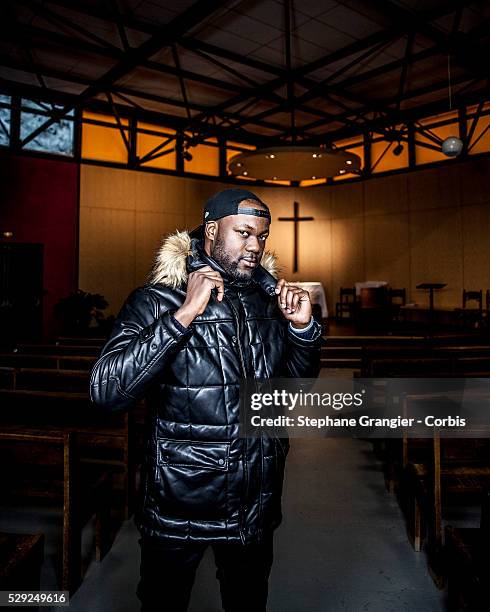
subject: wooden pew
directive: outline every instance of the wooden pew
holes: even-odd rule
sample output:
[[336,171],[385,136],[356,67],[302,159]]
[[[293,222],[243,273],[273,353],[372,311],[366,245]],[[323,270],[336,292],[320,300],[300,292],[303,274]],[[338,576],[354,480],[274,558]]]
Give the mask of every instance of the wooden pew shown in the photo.
[[[81,433],[82,452],[90,451],[89,457],[94,461],[103,459],[117,468],[120,473],[117,477],[119,487],[123,495],[124,517],[128,518],[132,514],[136,488],[135,482],[137,466],[141,460],[143,449],[145,410],[144,402],[139,402],[126,417],[122,414],[110,415],[88,403],[89,373],[96,357],[77,354],[81,346],[97,356],[102,339],[90,339],[86,344],[78,338],[64,345],[60,340],[54,345],[19,345],[16,352],[0,353],[0,389],[15,391],[26,391],[24,398],[26,406],[19,406],[20,412],[30,411],[29,406],[35,396],[43,395],[58,407],[54,415],[50,407],[42,406],[49,426],[67,426],[65,411],[59,404],[59,399],[70,401],[71,427]],[[73,410],[74,403],[80,404],[80,396],[73,395],[62,397],[63,392],[83,393],[87,403],[78,410]],[[27,424],[34,423],[41,427],[43,420],[38,419],[40,412],[35,410],[35,421],[27,420]],[[48,355],[41,353],[48,348],[52,354]],[[0,424],[5,414],[0,412]],[[30,353],[22,353],[25,349]],[[99,431],[101,425],[104,431]],[[60,354],[64,352],[73,354]]]
[[0,352],[0,367],[35,368],[40,368],[66,370],[81,370],[90,371],[95,362],[95,358],[90,356],[64,355],[48,355],[6,352]]
[[[405,494],[407,513],[407,526],[409,537],[417,552],[421,549],[424,525],[427,532],[427,547],[429,566],[433,579],[440,588],[444,584],[445,574],[443,551],[444,531],[442,525],[444,506],[450,500],[467,500],[480,495],[490,484],[490,441],[486,437],[455,439],[445,438],[441,439],[439,430],[435,428],[432,437],[426,440],[409,439],[405,436],[402,442],[403,463],[405,468]],[[412,394],[405,396],[403,414],[409,414],[408,403],[421,402],[424,407],[428,402],[441,401],[443,408],[451,398],[451,392],[440,392],[432,396]],[[465,391],[465,403],[469,402],[467,397],[470,392],[473,401],[478,402],[487,399],[487,393],[476,390],[471,392]],[[410,458],[410,446],[413,442],[418,448],[418,458]],[[474,434],[488,435],[484,429]]]
[[43,533],[31,534],[23,534],[0,532],[0,590],[35,590],[40,590],[40,569],[44,559],[44,537]]
[[13,352],[20,354],[56,356],[87,356],[97,358],[100,352],[100,348],[97,346],[71,345],[52,344],[17,344]]
[[2,470],[0,498],[3,502],[22,501],[35,499],[38,503],[49,501],[57,501],[63,504],[63,544],[61,582],[61,589],[73,593],[79,586],[82,578],[81,553],[81,537],[82,527],[95,512],[96,516],[96,552],[97,560],[101,560],[109,548],[111,477],[108,471],[96,470],[80,461],[76,432],[17,429],[13,427],[0,430],[0,459],[3,465],[9,465],[9,470]]
[[450,375],[464,377],[468,375],[475,375],[486,376],[490,375],[490,357],[478,356],[466,357],[462,355],[438,357],[373,359],[370,363],[370,373],[369,377],[385,378],[390,377],[436,377]]
[[63,370],[44,368],[26,368],[0,367],[0,389],[9,390],[19,390],[60,391],[86,393],[89,387],[89,372],[82,370]]
[[0,424],[5,426],[26,427],[33,427],[47,431],[55,429],[78,434],[80,453],[85,461],[111,469],[114,474],[114,490],[120,492],[123,518],[128,519],[133,512],[136,493],[136,474],[138,459],[135,451],[134,410],[108,413],[96,407],[91,403],[87,393],[17,389],[13,390],[2,389],[0,393]]
[[55,345],[70,346],[94,346],[100,349],[106,342],[108,338],[98,337],[83,337],[63,336],[59,336],[55,341]]
[[[413,359],[395,358],[374,360],[370,366],[372,376],[380,378],[425,378],[429,377],[440,378],[451,378],[455,377],[468,378],[476,377],[477,378],[490,376],[490,360],[486,357],[461,357],[457,359],[451,358],[439,358]],[[383,442],[384,451],[382,457],[384,468],[385,482],[387,490],[398,495],[401,507],[405,509],[405,505],[403,497],[403,489],[401,485],[408,459],[408,441],[405,435],[402,439],[388,439]],[[430,453],[424,440],[411,439],[410,443],[412,455],[411,459],[415,461],[426,460]],[[414,546],[417,550],[417,541],[412,539]]]
[[481,509],[481,520],[479,528],[458,528],[448,525],[445,529],[445,555],[447,571],[448,593],[449,612],[483,612],[487,610],[490,599],[490,586],[488,580],[490,573],[490,558],[488,553],[490,544],[490,491],[486,490],[482,496]]
[[[402,372],[404,362],[408,363],[406,369],[410,374],[409,364],[431,359],[438,360],[443,369],[445,360],[449,372],[456,368],[458,363],[462,359],[487,359],[487,363],[490,364],[490,348],[487,344],[481,345],[440,345],[428,341],[423,343],[418,342],[412,345],[388,346],[368,346],[363,348],[361,356],[361,377],[379,376],[379,367],[390,363],[398,364],[397,372]],[[373,364],[377,365],[377,371],[373,370]],[[438,361],[434,361],[434,367]]]

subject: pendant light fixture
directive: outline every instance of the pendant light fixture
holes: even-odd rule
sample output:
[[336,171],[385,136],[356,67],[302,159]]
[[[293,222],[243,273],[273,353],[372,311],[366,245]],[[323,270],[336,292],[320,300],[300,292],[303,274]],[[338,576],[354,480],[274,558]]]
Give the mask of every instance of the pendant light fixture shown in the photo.
[[[463,141],[459,137],[451,135],[444,140],[441,145],[441,149],[444,155],[448,157],[456,157],[462,152],[463,148]],[[452,98],[451,81],[450,58],[450,51],[448,54],[448,87],[449,107],[449,111],[453,110],[452,109]]]
[[335,149],[335,147],[325,148],[301,145],[297,143],[294,80],[292,73],[291,44],[292,43],[291,24],[292,0],[284,0],[285,14],[285,55],[287,75],[287,100],[290,116],[290,128],[291,140],[286,144],[245,152],[232,158],[228,164],[228,170],[232,175],[263,180],[298,181],[306,180],[325,179],[350,172],[357,173],[361,167],[361,160],[359,156],[349,152]]

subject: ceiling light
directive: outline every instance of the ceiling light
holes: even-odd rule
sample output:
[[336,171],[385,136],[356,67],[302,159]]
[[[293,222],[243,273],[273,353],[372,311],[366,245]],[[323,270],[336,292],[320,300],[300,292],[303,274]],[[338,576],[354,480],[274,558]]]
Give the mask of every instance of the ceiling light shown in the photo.
[[346,172],[346,170],[344,169],[340,169],[339,172],[339,174],[345,174]]
[[273,180],[277,180],[277,176],[273,176],[272,178]]
[[[448,157],[456,157],[463,151],[464,145],[463,141],[459,137],[455,136],[449,136],[443,141],[441,145],[441,149],[442,153]],[[453,110],[452,109],[452,101],[451,78],[451,65],[450,67],[451,56],[448,52],[448,89],[449,107],[449,111]],[[474,123],[477,118],[473,122],[473,128],[475,127]]]
[[442,142],[441,148],[442,152],[448,157],[454,157],[458,156],[461,152],[463,148],[463,141],[459,138],[455,136],[450,136]]
[[247,176],[248,174],[248,172],[247,171],[243,171],[243,176]]
[[403,145],[399,142],[398,143],[393,149],[393,155],[398,156],[400,156],[404,149]]
[[316,176],[312,176],[311,178],[312,180],[316,180]]
[[233,176],[243,175],[242,166],[246,166],[250,177],[261,180],[270,180],[270,165],[264,160],[269,159],[275,159],[274,166],[274,180],[298,181],[311,179],[313,175],[317,178],[324,178],[337,176],[340,170],[348,166],[350,172],[358,172],[361,168],[361,160],[359,156],[344,150],[330,148],[328,149],[303,145],[279,145],[279,146],[247,151],[231,159],[228,165],[228,169]]

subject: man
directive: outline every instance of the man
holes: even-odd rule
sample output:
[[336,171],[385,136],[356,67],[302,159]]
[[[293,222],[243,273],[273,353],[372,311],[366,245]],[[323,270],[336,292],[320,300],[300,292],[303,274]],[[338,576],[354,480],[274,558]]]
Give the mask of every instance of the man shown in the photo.
[[141,534],[141,577],[137,592],[144,611],[186,611],[196,570],[208,544],[213,547],[224,611],[265,612],[269,577],[272,560],[272,533],[281,521],[280,499],[288,441],[267,437],[239,438],[239,384],[241,378],[317,377],[322,327],[313,319],[309,294],[280,278],[271,297],[253,279],[260,263],[275,275],[275,256],[264,252],[271,219],[268,207],[253,193],[240,189],[228,189],[214,195],[205,205],[202,225],[191,233],[179,232],[163,241],[148,285],[135,290],[127,299],[115,323],[114,330],[91,374],[91,397],[98,405],[111,409],[127,408],[144,395],[147,399],[149,435],[141,478],[141,499],[135,519]]

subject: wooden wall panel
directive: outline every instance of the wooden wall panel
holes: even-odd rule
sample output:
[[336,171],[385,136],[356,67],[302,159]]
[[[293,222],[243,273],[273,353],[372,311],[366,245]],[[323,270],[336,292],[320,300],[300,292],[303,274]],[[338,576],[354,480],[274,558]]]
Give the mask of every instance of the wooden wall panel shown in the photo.
[[163,241],[163,237],[170,233],[174,233],[178,229],[182,229],[185,225],[185,215],[174,213],[160,213],[154,212],[138,211],[135,216],[135,285],[142,285],[147,282],[147,278],[153,266],[156,255]]
[[110,304],[107,313],[117,313],[127,295],[135,286],[135,212],[116,209],[93,208],[83,207],[80,210],[80,260],[79,287],[85,291],[103,294]]
[[179,178],[171,176],[167,176],[162,181],[162,175],[143,172],[132,172],[133,180],[135,184],[135,210],[140,211],[160,213],[175,213],[184,214],[183,202],[185,201],[185,186]]
[[445,282],[449,286],[435,294],[435,306],[450,307],[460,304],[463,276],[461,216],[459,208],[425,210],[411,213],[410,231],[411,279],[410,295],[416,303],[423,305],[428,303],[427,291],[416,289],[416,285],[423,282]]
[[406,211],[408,206],[407,189],[407,175],[403,174],[400,174],[389,177],[385,177],[381,180],[375,180],[367,181],[362,184],[364,189],[364,211],[366,216],[391,213],[397,213]]
[[410,284],[410,262],[408,214],[376,215],[368,215],[365,222],[365,258],[366,280],[376,280],[387,281],[394,288],[407,288]]
[[468,290],[477,290],[490,288],[490,248],[489,244],[490,236],[490,204],[486,205],[463,207],[462,212],[464,251],[464,287]]
[[461,166],[461,204],[466,205],[490,203],[490,159],[486,158],[487,159],[475,160]]
[[107,168],[105,167],[82,165],[80,173],[80,203],[81,207],[88,206],[99,208],[117,209],[126,210],[134,210],[135,206],[135,196],[137,188],[137,178],[134,172],[128,170]]
[[[293,224],[289,222],[282,222],[277,219],[281,216],[292,216],[293,212],[293,204],[297,195],[297,190],[289,188],[278,188],[274,189],[263,187],[255,189],[252,189],[269,207],[271,214],[270,234],[265,249],[274,252],[278,259],[278,262],[281,269],[281,275],[288,279],[293,277],[292,272],[293,250]],[[299,241],[304,244],[304,236],[301,228]],[[300,212],[302,209],[300,204]]]
[[441,168],[421,171],[412,173],[407,176],[407,183],[408,199],[410,210],[425,210],[435,208],[445,208],[459,206],[460,202],[460,166],[455,165]]
[[192,179],[187,179],[177,178],[183,185],[184,192],[183,197],[183,201],[180,202],[180,206],[184,209],[186,215],[189,220],[189,230],[202,223],[202,212],[204,203],[213,195],[217,192],[230,186],[217,182],[207,181]]
[[[266,249],[275,251],[286,278],[322,281],[327,292],[329,307],[332,312],[340,288],[363,280],[387,280],[392,286],[406,287],[413,301],[423,304],[427,303],[427,294],[415,290],[415,284],[439,279],[448,283],[448,288],[437,296],[435,304],[449,307],[460,306],[463,284],[469,289],[490,287],[490,252],[488,248],[490,192],[488,159],[348,184],[344,183],[303,189],[243,186],[256,192],[270,207],[272,218],[271,231]],[[81,174],[80,287],[112,296],[111,303],[145,279],[163,235],[176,229],[192,229],[201,223],[203,204],[213,193],[231,186],[216,182],[83,165]],[[300,214],[314,216],[314,222],[301,222],[299,236],[299,273],[292,275],[292,253],[293,223],[278,222],[278,216],[292,216],[294,200],[300,203]],[[112,257],[119,258],[112,271],[105,260]]]
[[363,187],[362,183],[353,183],[351,184],[342,184],[333,186],[330,188],[332,192],[330,197],[331,207],[331,216],[333,219],[340,218],[346,218],[358,216],[362,216],[364,207],[363,196]]
[[[313,187],[306,189],[297,189],[297,198],[299,203],[307,205],[312,214],[316,220],[331,219],[332,215],[332,198],[333,190],[321,185],[320,187]],[[303,206],[301,206],[299,211],[303,212]]]
[[355,282],[365,279],[364,258],[364,238],[363,221],[362,217],[353,218],[335,219],[331,220],[332,236],[332,283],[334,296],[338,296],[339,287],[349,287],[353,286]]
[[310,222],[304,224],[301,234],[300,250],[299,255],[299,270],[297,274],[289,276],[294,280],[303,281],[313,281],[322,282],[326,293],[328,307],[331,312],[336,300],[336,294],[332,293],[332,252],[333,248],[332,239],[332,222],[327,219],[321,219]]

